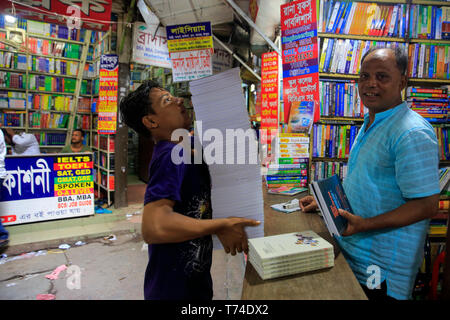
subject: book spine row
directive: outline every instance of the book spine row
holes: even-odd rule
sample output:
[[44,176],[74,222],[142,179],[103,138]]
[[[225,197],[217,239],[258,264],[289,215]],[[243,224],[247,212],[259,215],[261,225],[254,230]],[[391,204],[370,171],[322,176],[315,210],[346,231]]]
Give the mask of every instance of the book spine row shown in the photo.
[[445,6],[440,7],[428,5],[412,4],[409,11],[410,21],[409,26],[409,33],[411,38],[426,39],[450,39],[450,8]]
[[447,88],[438,88],[434,89],[426,88],[412,87],[408,87],[406,91],[407,95],[407,102],[410,108],[421,115],[430,122],[435,123],[443,123],[447,122],[448,118],[448,114],[449,102]]
[[408,76],[412,78],[423,78],[446,79],[450,79],[449,62],[450,64],[449,46],[445,45],[439,45],[419,43],[410,44],[408,51],[409,64],[408,69]]
[[69,96],[62,96],[42,94],[29,94],[29,98],[30,104],[32,109],[44,111],[57,111],[68,112],[73,109],[73,98]]
[[40,146],[41,145],[65,145],[66,133],[54,133],[40,132],[42,133],[38,133],[34,134]]
[[408,49],[408,44],[399,42],[374,41],[366,40],[342,39],[324,38],[319,61],[319,72],[330,73],[357,74],[359,73],[360,65],[360,61],[363,56],[371,47],[384,48],[389,47],[394,48],[399,47],[404,49]]
[[25,121],[25,114],[21,113],[0,113],[0,124],[1,122],[3,127],[24,127]]
[[29,114],[29,127],[34,128],[48,128],[52,129],[57,128],[67,128],[69,118],[69,114],[55,114],[31,112]]
[[318,161],[311,164],[311,179],[315,181],[328,178],[336,174],[337,174],[342,181],[347,175],[347,163],[344,162]]
[[406,35],[409,16],[409,12],[406,4],[383,5],[383,4],[348,1],[334,1],[320,0],[319,9],[319,22],[318,31],[322,32],[338,34],[347,34],[392,37],[405,37]]
[[66,75],[77,76],[78,67],[80,63],[72,61],[67,61],[51,58],[46,58],[33,56],[29,61],[29,65],[28,70],[49,73],[53,73],[57,74]]
[[320,101],[321,101],[320,108],[320,115],[322,116],[343,117],[364,118],[364,107],[358,93],[358,84],[354,80],[350,81],[319,81]]
[[59,41],[42,39],[30,37],[28,39],[28,47],[29,51],[33,54],[48,55],[56,57],[76,59],[80,59],[81,55],[82,48],[80,44],[67,43]]
[[23,74],[11,72],[0,71],[0,88],[8,88],[21,89],[25,89],[26,76]]
[[26,55],[14,53],[12,52],[0,52],[0,67],[4,68],[8,68],[22,70],[26,70],[27,64],[27,59]]
[[439,145],[439,154],[440,160],[450,160],[450,140],[449,142],[450,128],[448,127],[443,127],[435,126],[434,128],[437,138]]
[[57,77],[48,76],[40,75],[29,75],[29,89],[32,90],[46,91],[57,92],[74,93],[76,84],[76,79]]
[[348,158],[352,146],[360,128],[359,126],[349,125],[338,125],[318,124],[313,125],[313,157],[338,158]]

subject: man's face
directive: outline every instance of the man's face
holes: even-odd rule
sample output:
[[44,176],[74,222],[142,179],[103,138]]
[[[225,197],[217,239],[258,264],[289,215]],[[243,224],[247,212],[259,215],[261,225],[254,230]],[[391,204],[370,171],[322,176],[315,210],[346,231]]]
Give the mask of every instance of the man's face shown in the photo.
[[361,67],[360,76],[358,83],[359,94],[364,105],[372,112],[376,113],[384,111],[396,106],[402,102],[401,93],[406,84],[406,77],[402,75],[396,64],[395,54],[392,50],[386,49],[374,51],[367,55]]
[[75,131],[72,133],[71,142],[72,144],[76,144],[81,142],[83,141],[83,137],[81,132],[79,131]]
[[184,99],[174,97],[167,91],[157,88],[152,88],[150,92],[150,97],[155,115],[149,115],[157,125],[157,128],[165,132],[170,133],[179,128],[189,129],[191,123],[191,119],[184,106]]

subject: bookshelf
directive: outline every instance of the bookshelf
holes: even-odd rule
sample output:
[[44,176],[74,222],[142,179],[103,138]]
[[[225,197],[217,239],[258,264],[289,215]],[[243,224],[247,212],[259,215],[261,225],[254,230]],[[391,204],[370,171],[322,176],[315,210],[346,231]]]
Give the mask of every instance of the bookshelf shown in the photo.
[[[102,164],[96,163],[94,176],[96,183],[95,190],[96,198],[102,198],[108,205],[112,204],[114,189],[114,146],[114,136],[106,135],[100,138],[101,143],[107,145],[104,150],[98,145],[93,144],[97,130],[96,120],[98,116],[96,108],[99,95],[99,74],[101,53],[115,53],[117,31],[111,27],[106,33],[84,29],[77,30],[42,22],[20,19],[14,26],[4,22],[4,18],[0,15],[0,120],[5,126],[35,134],[40,144],[41,153],[57,153],[66,144],[70,143],[70,132],[75,128],[81,128],[86,132],[85,141],[94,150],[94,159],[102,159]],[[14,42],[14,37],[23,40],[19,43]]]

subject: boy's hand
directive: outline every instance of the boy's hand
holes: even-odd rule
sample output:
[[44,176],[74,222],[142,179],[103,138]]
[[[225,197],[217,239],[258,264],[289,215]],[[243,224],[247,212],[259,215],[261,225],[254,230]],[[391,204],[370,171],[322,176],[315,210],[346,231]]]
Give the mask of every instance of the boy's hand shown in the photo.
[[226,219],[228,224],[216,233],[223,246],[226,253],[231,253],[232,255],[236,255],[236,252],[240,252],[244,251],[247,255],[248,251],[248,242],[247,235],[244,228],[248,226],[258,226],[260,223],[260,221],[250,219],[235,217],[230,217]]
[[312,212],[318,209],[318,206],[314,199],[314,197],[310,195],[304,197],[299,200],[299,205],[302,211],[305,212]]

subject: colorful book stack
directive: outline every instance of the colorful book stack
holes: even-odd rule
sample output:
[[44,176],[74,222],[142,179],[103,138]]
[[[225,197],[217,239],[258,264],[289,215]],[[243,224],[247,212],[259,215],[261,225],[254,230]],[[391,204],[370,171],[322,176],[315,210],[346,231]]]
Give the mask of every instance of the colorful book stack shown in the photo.
[[75,116],[74,125],[76,128],[80,128],[84,130],[89,130],[90,128],[90,116],[88,115],[80,115],[78,114]]
[[446,79],[450,79],[449,63],[450,61],[449,50],[447,45],[440,45],[419,43],[415,43],[409,45],[408,52],[408,59],[409,63],[408,70],[408,76],[412,78],[423,78]]
[[69,114],[41,113],[33,112],[29,112],[29,128],[47,128],[52,129],[63,128],[67,128],[69,118]]
[[308,167],[308,158],[299,158],[292,164],[269,164],[266,179],[267,186],[271,193],[275,193],[282,190],[286,191],[288,188],[291,192],[295,190],[299,191],[299,188],[304,188],[307,186],[308,174],[307,175]]
[[316,161],[311,164],[311,180],[315,181],[328,178],[336,174],[342,181],[346,177],[347,173],[347,162],[324,161]]
[[410,20],[409,23],[409,33],[412,38],[427,39],[450,39],[449,35],[450,17],[450,7],[445,7],[447,6],[440,7],[428,5],[412,4],[409,11]]
[[450,167],[439,168],[439,181],[441,193],[442,196],[450,196]]
[[360,67],[360,61],[363,55],[372,47],[377,47],[382,48],[389,47],[393,48],[398,47],[406,49],[408,44],[399,42],[372,41],[366,40],[342,39],[324,38],[319,62],[319,72],[329,73],[358,74]]
[[0,71],[0,88],[8,88],[21,89],[25,89],[25,75],[20,73],[8,72]]
[[430,122],[439,123],[446,122],[447,120],[449,104],[448,93],[447,88],[430,88],[408,87],[406,91],[407,95],[407,101],[410,108],[418,113],[425,118]]
[[332,1],[320,0],[319,10],[319,22],[318,31],[327,33],[377,36],[392,37],[405,37],[408,24],[408,15],[407,4],[386,5],[371,3],[348,1]]
[[0,108],[22,109],[26,109],[26,93],[22,92],[6,91],[0,91]]
[[0,113],[0,121],[4,127],[23,127],[25,122],[25,114],[16,112],[12,113],[5,111],[2,113]]
[[43,111],[48,110],[59,111],[63,111],[67,112],[72,110],[73,104],[73,98],[69,96],[50,95],[46,94],[29,94],[29,99],[30,103],[35,110],[41,110]]
[[355,139],[361,127],[354,125],[348,125],[318,124],[314,124],[313,129],[313,148],[312,155],[313,157],[332,158],[348,158],[351,149]]
[[322,80],[319,82],[320,98],[320,115],[328,117],[341,117],[364,118],[365,108],[363,105],[358,93],[358,84],[353,80]]
[[40,146],[41,145],[65,145],[66,133],[54,133],[42,132],[40,133],[36,133],[35,135]]
[[32,90],[46,91],[57,92],[74,93],[76,84],[76,79],[65,78],[51,77],[53,76],[35,75],[31,74],[29,77],[29,89]]
[[310,271],[333,267],[334,265],[334,250],[332,245],[312,231],[305,231],[257,238],[249,239],[249,249],[248,260],[252,265],[263,280],[281,277]]
[[27,59],[26,55],[14,53],[12,52],[0,52],[0,67],[5,68],[9,68],[22,70],[26,70],[27,64]]

